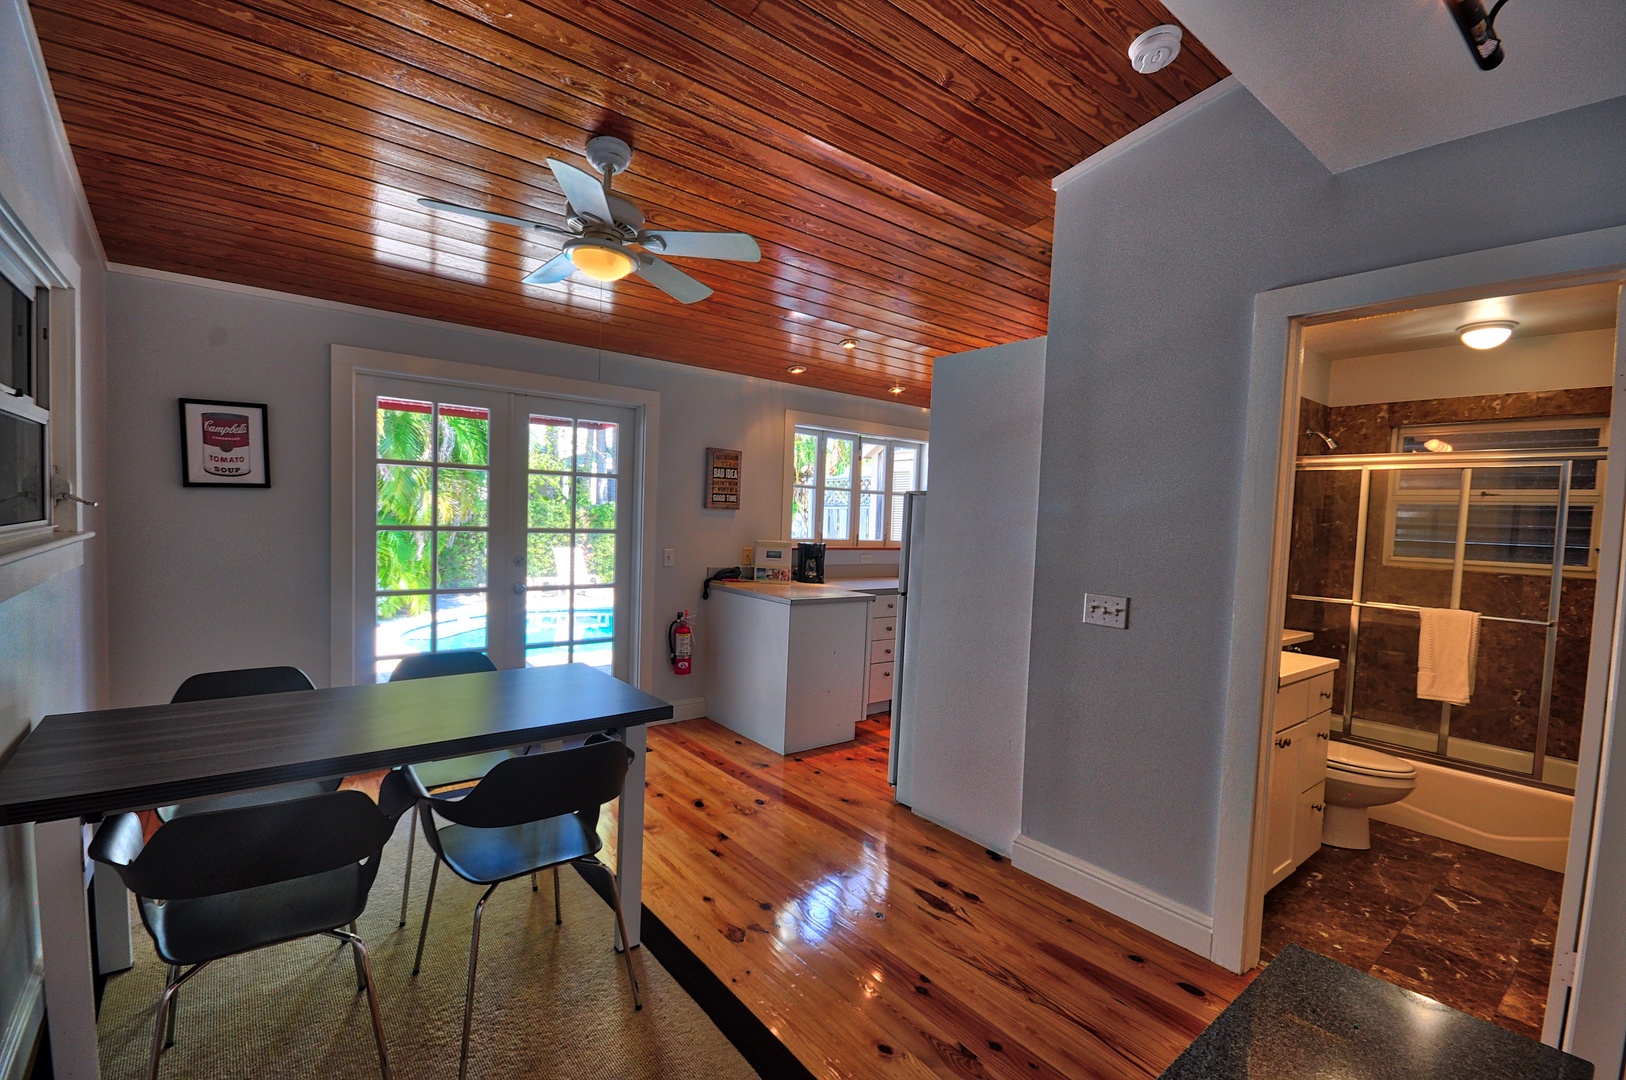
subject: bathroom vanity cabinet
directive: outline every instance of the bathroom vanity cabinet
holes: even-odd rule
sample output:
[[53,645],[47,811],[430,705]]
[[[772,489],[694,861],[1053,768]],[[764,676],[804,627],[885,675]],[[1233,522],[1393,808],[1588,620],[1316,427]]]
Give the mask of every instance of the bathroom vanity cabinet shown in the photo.
[[1330,734],[1333,673],[1338,666],[1338,660],[1285,652],[1281,654],[1280,679],[1272,733],[1265,812],[1266,889],[1276,886],[1320,848],[1321,839],[1327,753]]

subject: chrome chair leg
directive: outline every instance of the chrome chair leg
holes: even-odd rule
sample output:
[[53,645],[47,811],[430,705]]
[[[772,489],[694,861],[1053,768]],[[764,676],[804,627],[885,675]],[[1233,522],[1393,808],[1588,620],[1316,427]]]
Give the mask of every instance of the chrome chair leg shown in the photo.
[[356,922],[352,921],[349,925],[353,960],[355,965],[357,977],[357,987],[358,993],[366,988],[366,978],[363,966],[364,958]]
[[419,974],[426,936],[438,874],[440,860],[437,856],[432,867],[431,880],[424,913],[420,930],[420,938],[411,975],[415,976]]
[[609,880],[616,921],[622,944],[622,951],[632,989],[636,1011],[641,1011],[642,1007],[638,984],[632,963],[630,941],[626,927],[619,890],[614,873],[603,867]]
[[382,1028],[381,1015],[370,965],[370,957],[363,941],[355,931],[355,924],[351,923],[351,932],[332,931],[333,936],[350,943],[364,990],[367,994],[373,1028],[380,1059],[382,1080],[393,1080],[392,1072],[388,1061],[386,1045]]
[[556,920],[556,925],[562,925],[562,914],[560,898],[560,872],[559,867],[556,863],[552,869]]
[[[167,1031],[164,1044],[165,1049],[172,1048],[175,1042],[176,1016],[178,1012],[178,996],[171,1000],[168,1011]],[[178,981],[181,969],[179,965],[167,965],[166,980],[166,988],[172,986]]]
[[417,811],[414,809],[408,812],[409,822],[409,834],[408,849],[406,858],[401,905],[398,928],[406,925],[407,914],[418,820]]
[[493,883],[487,889],[476,906],[473,921],[466,997],[459,1068],[459,1080],[466,1080],[467,1067],[470,1039],[473,999],[477,966],[481,921],[485,904],[495,891],[499,883]]
[[[156,1014],[153,1041],[149,1057],[148,1080],[157,1080],[161,1054],[165,1046],[164,1039],[167,1020],[171,1019],[175,999],[181,986],[206,966],[206,964],[198,964],[190,970],[168,982],[160,998]],[[179,971],[178,965],[170,965],[171,972]]]

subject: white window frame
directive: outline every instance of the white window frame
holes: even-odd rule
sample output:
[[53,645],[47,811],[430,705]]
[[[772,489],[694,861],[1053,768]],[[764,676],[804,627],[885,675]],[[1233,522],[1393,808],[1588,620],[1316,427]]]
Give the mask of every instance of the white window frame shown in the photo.
[[[1544,430],[1599,427],[1599,447],[1608,449],[1611,425],[1607,416],[1584,416],[1403,426],[1393,430],[1391,449],[1400,454],[1405,437],[1444,437],[1463,432]],[[1394,550],[1398,508],[1401,503],[1458,506],[1459,495],[1455,492],[1402,491],[1399,482],[1404,470],[1392,470],[1389,474],[1385,515],[1383,560],[1386,565],[1423,569],[1449,568],[1453,559],[1396,555]],[[1591,491],[1570,491],[1569,505],[1592,507],[1592,522],[1587,566],[1563,566],[1563,577],[1595,578],[1601,541],[1603,490],[1605,486],[1605,463],[1600,459],[1597,482]],[[1500,574],[1551,575],[1551,564],[1464,559],[1464,570]],[[1558,492],[1522,491],[1494,497],[1497,502],[1524,505],[1557,505]],[[1490,504],[1492,498],[1470,492],[1469,503]],[[1440,468],[1453,468],[1449,453],[1441,454]],[[1419,458],[1429,457],[1428,453],[1416,452]],[[1561,455],[1563,450],[1554,448],[1554,454]]]
[[912,446],[918,450],[919,463],[915,490],[924,490],[927,484],[929,463],[929,430],[897,425],[854,421],[850,419],[786,410],[781,520],[785,537],[791,539],[796,485],[795,472],[795,440],[798,430],[849,437],[855,439],[853,502],[849,510],[849,534],[846,538],[832,539],[823,535],[824,448],[821,440],[816,472],[818,494],[813,509],[815,540],[822,540],[829,548],[898,548],[902,538],[891,536],[891,497],[905,493],[893,490],[891,468],[885,470],[883,488],[872,493],[882,495],[886,509],[883,515],[886,535],[882,540],[861,540],[857,538],[859,495],[863,493],[859,478],[861,450],[864,442]]

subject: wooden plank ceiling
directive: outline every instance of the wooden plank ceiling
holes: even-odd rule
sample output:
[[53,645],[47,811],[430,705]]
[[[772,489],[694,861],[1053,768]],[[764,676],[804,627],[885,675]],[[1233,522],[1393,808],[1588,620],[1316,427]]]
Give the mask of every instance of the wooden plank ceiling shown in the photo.
[[[1132,72],[1124,50],[1140,31],[1173,19],[1157,0],[599,0],[548,5],[507,0],[30,0],[54,89],[110,260],[868,396],[928,405],[933,357],[1045,333],[1055,175],[1223,77],[1225,69],[1192,37],[1173,66],[1149,78]],[[717,291],[703,302],[683,306],[635,277],[605,287],[578,277],[554,286],[523,286],[519,279],[558,252],[561,237],[420,208],[420,195],[559,225],[565,200],[543,160],[552,155],[588,169],[581,150],[595,133],[628,140],[635,157],[614,188],[645,210],[652,228],[748,231],[762,244],[760,264],[672,260]]]

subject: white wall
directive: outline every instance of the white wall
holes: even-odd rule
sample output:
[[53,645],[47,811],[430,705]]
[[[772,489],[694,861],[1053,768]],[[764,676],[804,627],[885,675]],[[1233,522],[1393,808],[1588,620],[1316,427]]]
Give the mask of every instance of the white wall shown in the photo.
[[[102,255],[81,196],[57,115],[48,93],[30,21],[22,0],[0,0],[0,195],[75,288],[78,307],[75,334],[82,358],[77,381],[82,486],[94,499],[101,495],[104,421],[102,415]],[[0,603],[0,744],[6,751],[46,714],[91,708],[100,703],[103,657],[100,645],[102,545],[99,540],[88,543],[84,563]],[[37,936],[31,850],[27,827],[0,828],[0,1028],[31,1040],[33,1029],[12,1029],[20,1017],[38,1006],[38,986],[32,975]],[[75,402],[56,398],[52,414],[67,419],[75,410]],[[0,1070],[9,1064],[4,1055],[20,1050],[26,1056],[32,1045],[14,1047],[0,1040]],[[101,529],[100,512],[90,511],[83,527]]]
[[1007,856],[1021,825],[1022,777],[1045,358],[1044,338],[939,358],[933,368],[932,480],[927,505],[929,535],[911,572],[904,665],[909,778],[899,778],[899,793],[907,790],[914,811]]
[[[1621,176],[1626,176],[1626,98],[1487,133],[1333,176],[1245,90],[1234,87],[1064,186],[1058,195],[1046,388],[1023,811],[1023,832],[1156,907],[1211,917],[1219,820],[1218,798],[1244,444],[1243,438],[1255,295],[1288,285],[1626,222]],[[1130,630],[1098,633],[1078,620],[1087,590],[1132,597]]]
[[[1325,365],[1331,369],[1321,397],[1305,389],[1305,396],[1331,406],[1340,406],[1609,386],[1613,378],[1615,330],[1601,329],[1571,333],[1512,339],[1493,350],[1475,350],[1462,345],[1336,359]],[[1306,373],[1314,366],[1307,360]]]
[[[697,672],[708,671],[700,590],[705,567],[737,564],[742,547],[787,531],[780,520],[784,416],[787,409],[916,427],[927,425],[922,409],[584,349],[252,290],[142,273],[109,274],[108,305],[110,427],[118,433],[119,451],[109,468],[112,696],[118,705],[166,701],[183,678],[196,671],[261,664],[296,663],[322,685],[329,684],[329,348],[332,343],[654,390],[661,394],[658,512],[652,528],[657,548],[675,548],[675,567],[655,569],[648,621],[659,637],[679,607],[697,614]],[[175,401],[180,396],[268,403],[272,483],[271,489],[182,488]],[[744,488],[739,512],[701,509],[706,446],[742,449]],[[677,703],[703,696],[704,676],[674,677],[662,658],[652,693]]]

